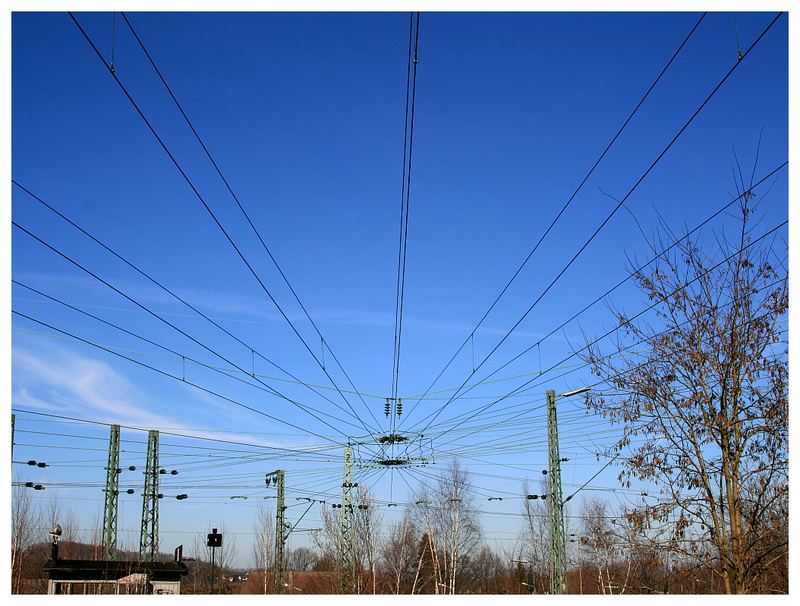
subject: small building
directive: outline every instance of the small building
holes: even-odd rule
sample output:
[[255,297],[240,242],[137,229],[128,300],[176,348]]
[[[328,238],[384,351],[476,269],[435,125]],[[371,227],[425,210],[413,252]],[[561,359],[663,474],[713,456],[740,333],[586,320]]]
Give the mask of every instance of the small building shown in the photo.
[[180,594],[180,578],[188,573],[186,565],[180,561],[169,561],[163,562],[145,561],[87,560],[49,559],[43,569],[48,581],[48,594]]

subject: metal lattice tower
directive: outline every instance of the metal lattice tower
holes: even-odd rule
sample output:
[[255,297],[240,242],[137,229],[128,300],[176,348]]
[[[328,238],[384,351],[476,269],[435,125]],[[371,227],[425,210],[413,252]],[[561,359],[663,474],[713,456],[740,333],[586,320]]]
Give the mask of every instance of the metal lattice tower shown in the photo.
[[353,452],[351,447],[347,446],[344,451],[344,459],[343,488],[341,510],[341,534],[340,557],[341,570],[340,585],[340,593],[344,594],[354,592],[356,579],[355,560],[355,514],[353,504],[353,495],[352,490],[354,486],[352,479]]
[[277,490],[277,497],[275,539],[275,558],[274,567],[275,589],[275,593],[283,593],[284,587],[283,577],[285,562],[284,550],[288,534],[288,526],[285,521],[285,470],[278,470],[266,475],[276,484]]
[[151,429],[148,434],[147,463],[145,472],[140,541],[140,559],[144,561],[156,561],[158,553],[158,539],[159,531],[158,524],[159,480],[159,459],[158,455],[159,445],[159,432]]
[[549,472],[548,476],[550,505],[551,531],[551,593],[556,594],[566,594],[566,547],[564,525],[559,445],[556,406],[556,395],[554,390],[548,390],[546,394],[548,417],[548,444]]
[[118,513],[119,485],[119,474],[121,470],[119,466],[120,454],[120,425],[111,425],[109,442],[108,459],[106,468],[107,472],[104,505],[103,540],[103,557],[107,560],[116,560],[116,552]]

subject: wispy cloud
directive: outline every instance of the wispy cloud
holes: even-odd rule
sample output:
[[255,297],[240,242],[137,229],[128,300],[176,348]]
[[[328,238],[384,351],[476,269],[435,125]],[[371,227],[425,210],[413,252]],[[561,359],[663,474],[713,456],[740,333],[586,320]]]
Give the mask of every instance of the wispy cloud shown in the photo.
[[[56,346],[33,348],[23,344],[12,349],[12,393],[14,406],[98,421],[144,428],[168,428],[172,431],[201,438],[231,440],[231,433],[192,429],[180,420],[157,411],[156,399],[109,363]],[[288,443],[265,439],[257,434],[237,434],[237,440],[264,446],[287,447]],[[181,410],[185,411],[194,406],[222,406],[221,402],[210,396],[197,399],[192,392]],[[310,440],[303,440],[303,445],[310,445]],[[177,416],[181,411],[171,408]],[[225,410],[230,418],[230,406]],[[296,439],[291,445],[298,446]]]

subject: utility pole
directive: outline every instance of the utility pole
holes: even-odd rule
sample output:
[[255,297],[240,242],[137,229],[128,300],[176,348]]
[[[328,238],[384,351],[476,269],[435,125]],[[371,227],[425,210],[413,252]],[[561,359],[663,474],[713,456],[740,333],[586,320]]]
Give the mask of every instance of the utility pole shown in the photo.
[[159,489],[159,432],[151,429],[148,433],[147,461],[145,473],[140,540],[140,559],[144,561],[155,561],[158,554],[158,537],[159,533],[158,524],[158,505],[160,496]]
[[549,487],[551,527],[551,593],[556,594],[566,594],[566,547],[564,526],[559,445],[556,406],[556,395],[554,390],[546,391],[548,419],[548,447],[549,469],[548,477]]
[[107,473],[104,504],[103,541],[103,559],[110,560],[116,560],[116,551],[118,516],[119,482],[119,475],[122,470],[119,466],[120,452],[120,426],[115,424],[110,427],[108,458],[106,469]]
[[340,583],[340,594],[350,593],[354,591],[356,577],[355,564],[355,514],[353,506],[353,497],[352,490],[354,486],[352,480],[353,450],[348,444],[344,451],[343,494],[341,508],[341,534],[340,557],[341,570]]
[[279,594],[283,593],[284,587],[283,581],[284,565],[284,551],[287,538],[287,526],[285,522],[285,470],[277,470],[266,475],[267,486],[271,481],[276,484],[277,490],[276,524],[275,533],[275,560],[274,564],[275,592]]
[[15,428],[15,414],[11,414],[11,458],[13,459],[14,440]]

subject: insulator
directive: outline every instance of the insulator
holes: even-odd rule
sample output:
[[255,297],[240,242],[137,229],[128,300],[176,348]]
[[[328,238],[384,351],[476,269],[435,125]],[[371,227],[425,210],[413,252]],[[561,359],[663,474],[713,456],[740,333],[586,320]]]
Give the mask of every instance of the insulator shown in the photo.
[[397,410],[397,415],[399,418],[402,414],[402,400],[398,399],[397,401],[396,412]]
[[37,467],[42,468],[48,467],[48,464],[47,464],[43,462],[39,462],[38,464],[37,462]]
[[136,470],[136,466],[134,465],[130,465],[128,469],[131,471],[135,471]]
[[40,484],[36,484],[32,487],[34,487],[34,490],[43,490],[46,488],[42,485]]
[[165,496],[161,493],[160,492],[157,496],[158,499],[163,499],[164,497]]
[[170,471],[170,474],[173,475],[178,475],[178,471],[173,469],[173,470]]
[[539,498],[538,495],[533,494],[529,494],[528,496],[527,494],[527,499],[532,500],[536,500]]
[[122,473],[122,469],[120,468],[116,468],[115,472],[118,474]]
[[34,484],[32,483],[34,482],[25,482],[25,487],[27,487],[32,488]]
[[546,470],[542,470],[542,474],[545,475],[549,472]]
[[34,460],[30,460],[26,463],[30,466],[34,466],[38,463]]
[[387,416],[387,418],[390,414],[390,402],[388,398],[387,398],[385,402],[385,416]]
[[162,475],[167,473],[167,470],[162,468],[162,469],[159,470],[159,474],[163,474]]
[[134,494],[134,489],[127,489],[127,494]]

